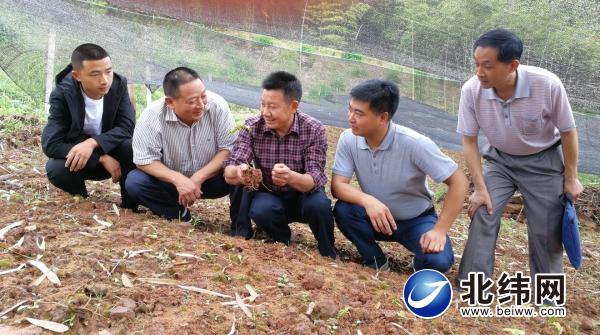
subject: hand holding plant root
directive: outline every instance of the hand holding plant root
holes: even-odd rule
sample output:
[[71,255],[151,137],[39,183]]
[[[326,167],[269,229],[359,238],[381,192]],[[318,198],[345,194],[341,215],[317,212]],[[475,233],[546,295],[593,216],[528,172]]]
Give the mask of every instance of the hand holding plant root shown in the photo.
[[239,178],[248,190],[254,191],[258,190],[262,182],[262,173],[260,169],[257,169],[247,164],[241,164],[238,170]]

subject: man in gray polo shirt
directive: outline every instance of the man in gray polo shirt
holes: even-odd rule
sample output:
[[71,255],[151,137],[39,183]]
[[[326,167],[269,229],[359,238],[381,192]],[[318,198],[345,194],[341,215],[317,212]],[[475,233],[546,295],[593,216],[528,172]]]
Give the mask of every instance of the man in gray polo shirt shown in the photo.
[[[571,193],[575,199],[583,189],[577,177],[578,146],[574,120],[564,87],[558,77],[544,69],[518,64],[523,50],[522,41],[512,32],[501,28],[484,33],[474,44],[474,55],[476,74],[463,85],[461,96],[457,131],[463,135],[464,155],[474,183],[474,192],[470,197],[469,214],[472,218],[468,238],[459,269],[459,280],[467,279],[470,272],[483,272],[486,277],[491,277],[494,269],[494,254],[501,216],[507,203],[517,189],[523,196],[528,231],[530,276],[539,273],[561,273],[563,269],[561,235],[561,219],[563,211],[559,198],[562,193]],[[490,143],[482,150],[485,164],[482,172],[481,159],[477,138],[481,131]]]
[[[413,264],[415,270],[427,268],[445,272],[451,268],[454,259],[451,242],[446,234],[461,210],[467,191],[468,182],[464,174],[453,160],[443,154],[430,139],[410,129],[391,122],[399,101],[399,90],[394,83],[382,80],[368,80],[351,89],[348,118],[351,128],[344,131],[340,137],[332,170],[333,174],[331,188],[332,193],[338,200],[334,208],[334,214],[337,225],[344,235],[355,244],[362,258],[363,264],[376,269],[389,269],[387,259],[376,241],[397,241],[415,254]],[[432,194],[427,185],[427,175],[437,182],[444,182],[449,187],[439,219],[432,204]],[[354,173],[361,188],[359,190],[349,184]]]
[[[230,186],[224,181],[222,164],[229,156],[234,140],[231,130],[235,127],[234,119],[225,100],[218,95],[207,90],[195,70],[183,67],[179,67],[167,73],[163,82],[165,97],[154,102],[143,112],[134,131],[133,140],[134,162],[138,167],[128,175],[126,187],[129,194],[156,214],[170,219],[191,220],[191,214],[187,208],[203,197],[211,199],[222,197],[230,193]],[[236,201],[232,199],[231,215],[237,214]]]

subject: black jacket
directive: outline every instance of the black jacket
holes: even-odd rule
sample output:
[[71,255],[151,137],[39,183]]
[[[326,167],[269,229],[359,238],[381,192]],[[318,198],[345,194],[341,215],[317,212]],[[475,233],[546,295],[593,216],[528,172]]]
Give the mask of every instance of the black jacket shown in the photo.
[[[72,76],[72,66],[70,65],[56,76],[56,87],[50,95],[50,106],[48,122],[42,133],[42,148],[47,157],[53,158],[64,159],[73,146],[91,137],[82,133],[85,119],[85,104],[83,94],[79,84]],[[114,73],[113,83],[104,98],[101,134],[92,137],[98,142],[99,147],[95,149],[86,166],[92,168],[96,166],[101,155],[113,151],[122,141],[132,138],[135,124],[135,111],[128,94],[126,78]]]

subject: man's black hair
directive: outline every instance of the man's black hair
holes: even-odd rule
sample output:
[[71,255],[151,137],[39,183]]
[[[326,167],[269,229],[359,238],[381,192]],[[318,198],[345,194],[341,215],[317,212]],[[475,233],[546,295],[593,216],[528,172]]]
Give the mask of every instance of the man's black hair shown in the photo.
[[80,70],[83,66],[83,61],[90,60],[100,60],[110,56],[109,55],[106,50],[99,46],[95,44],[89,43],[84,43],[86,44],[79,45],[73,52],[71,56],[71,64],[74,70]]
[[473,52],[478,47],[492,47],[498,49],[498,60],[505,63],[509,63],[513,60],[520,60],[523,50],[523,42],[516,34],[509,30],[505,29],[495,29],[487,32],[480,36],[475,42],[473,46]]
[[174,98],[178,98],[180,93],[179,88],[183,85],[200,78],[197,72],[189,68],[185,67],[177,67],[166,74],[163,81],[163,90],[165,95]]
[[397,109],[399,102],[400,95],[399,90],[396,84],[390,81],[379,79],[372,79],[363,82],[353,88],[350,93],[351,98],[365,102],[368,102],[370,108],[375,114],[379,115],[385,112],[387,112],[389,116],[389,120],[391,120]]
[[282,89],[287,102],[290,103],[294,100],[300,101],[302,96],[302,87],[300,81],[292,74],[284,71],[280,71],[269,74],[263,81],[262,84],[262,88],[268,90],[277,90]]

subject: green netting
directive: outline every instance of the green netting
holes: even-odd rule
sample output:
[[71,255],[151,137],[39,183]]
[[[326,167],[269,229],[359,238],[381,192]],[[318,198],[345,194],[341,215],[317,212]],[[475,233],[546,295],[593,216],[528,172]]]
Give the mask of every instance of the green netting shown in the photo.
[[41,100],[44,95],[48,38],[51,32],[56,35],[55,72],[65,65],[73,48],[82,42],[93,42],[104,46],[112,56],[116,70],[127,76],[131,82],[145,84],[154,90],[158,87],[165,72],[178,65],[187,65],[196,69],[206,78],[229,83],[258,86],[263,76],[274,70],[284,69],[298,74],[302,80],[309,100],[318,101],[345,95],[351,86],[368,77],[383,77],[398,83],[404,96],[451,113],[456,113],[461,83],[472,75],[471,45],[477,36],[488,29],[499,26],[512,28],[524,39],[526,47],[523,63],[542,66],[556,73],[563,81],[578,111],[596,113],[600,111],[598,95],[600,72],[599,2],[578,0],[560,1],[427,1],[401,0],[363,1],[290,1],[283,4],[277,1],[127,1],[18,1],[4,0],[0,5],[2,13],[0,20],[0,66],[21,87],[33,97]]
[[[303,101],[319,105],[322,122],[343,126],[349,88],[368,78],[386,78],[399,84],[403,100],[399,117],[403,123],[424,133],[445,147],[460,150],[460,138],[454,131],[461,84],[473,75],[472,44],[481,33],[498,26],[512,29],[524,40],[525,48],[522,63],[546,68],[558,75],[565,85],[577,116],[582,170],[594,173],[599,171],[597,155],[600,148],[600,1],[580,0],[427,0],[336,0],[332,1],[314,0],[281,1],[273,0],[140,0],[87,1],[83,0],[1,0],[0,8],[0,68],[35,101],[41,104],[46,98],[48,72],[53,76],[68,63],[72,50],[79,44],[89,42],[101,45],[111,54],[115,70],[128,78],[130,83],[144,85],[154,92],[151,98],[157,98],[162,77],[169,69],[183,65],[196,69],[207,83],[232,102],[252,107],[257,107],[260,81],[271,71],[284,70],[294,73],[301,79],[304,89]],[[139,100],[146,100],[139,86],[132,95]],[[237,90],[246,90],[246,96],[235,100]],[[146,101],[136,101],[139,110]],[[47,71],[47,64],[53,64],[51,71]]]

